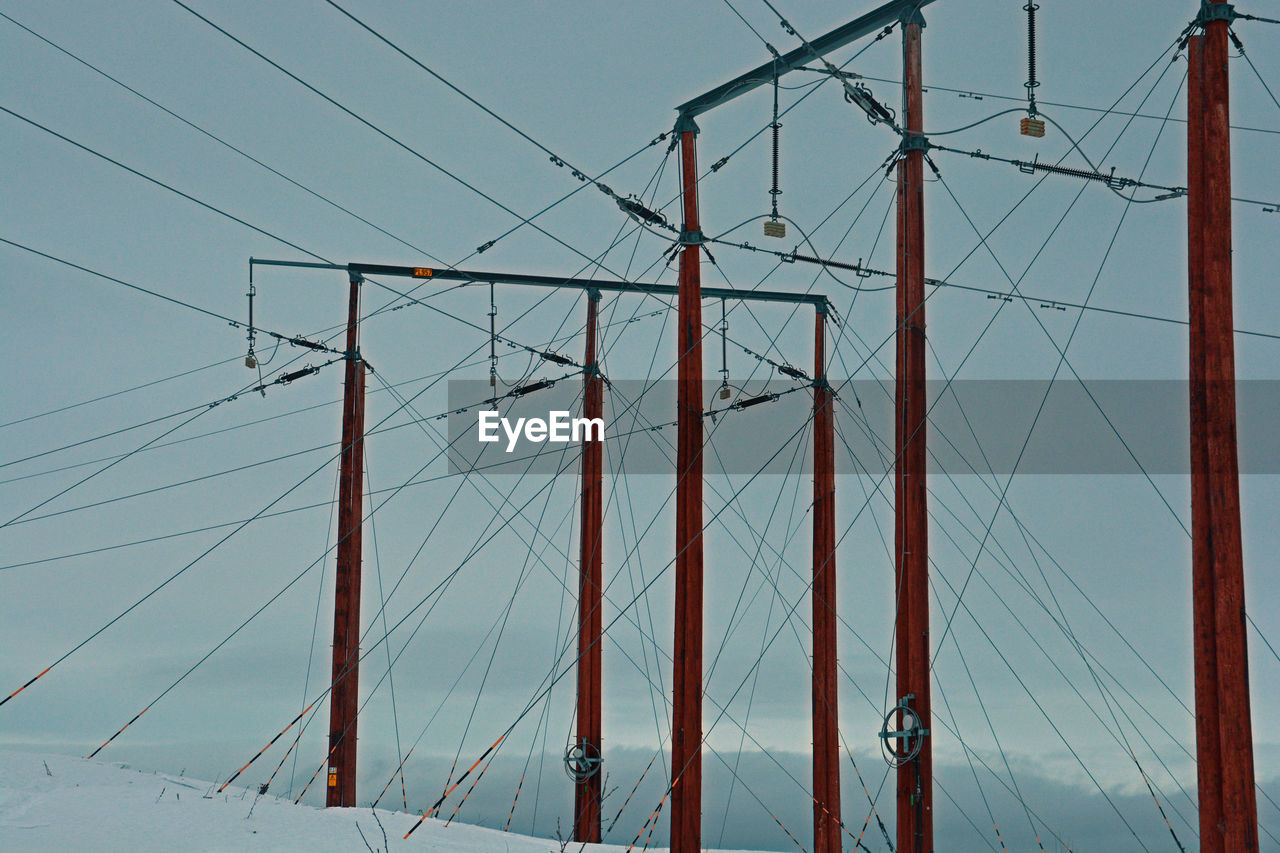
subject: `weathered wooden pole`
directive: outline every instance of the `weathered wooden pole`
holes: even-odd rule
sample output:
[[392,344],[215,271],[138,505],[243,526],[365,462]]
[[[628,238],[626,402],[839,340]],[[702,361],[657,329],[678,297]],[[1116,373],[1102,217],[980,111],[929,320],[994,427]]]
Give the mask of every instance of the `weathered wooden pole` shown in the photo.
[[[602,529],[603,443],[588,427],[583,438],[581,478],[580,561],[577,683],[577,717],[575,755],[575,804],[574,841],[597,843],[601,840],[602,686]],[[597,356],[597,318],[600,293],[592,290],[588,295],[587,310],[583,416],[588,419],[603,418],[603,383]]]
[[695,141],[697,128],[692,119],[682,115],[676,129],[680,135],[683,217],[679,271],[678,324],[677,454],[675,592],[671,819],[671,850],[675,853],[698,853],[701,848],[701,816],[703,657],[703,428],[702,336],[701,319],[700,242]]
[[1228,30],[1233,11],[1228,3],[1205,3],[1199,20],[1204,32],[1189,39],[1188,150],[1188,183],[1190,390],[1193,549],[1193,600],[1198,776],[1202,851],[1242,853],[1259,849],[1249,692],[1236,424],[1231,250]]
[[360,649],[361,539],[363,488],[363,451],[365,368],[358,349],[359,295],[362,276],[351,272],[345,359],[345,373],[338,501],[338,536],[330,706],[329,762],[327,781],[326,806],[356,806],[358,682]]
[[814,378],[814,474],[812,619],[813,633],[812,714],[813,748],[814,853],[841,853],[841,808],[840,791],[838,713],[835,523],[834,435],[833,394],[826,375],[825,342],[826,307],[818,306],[815,325]]
[[[897,287],[895,528],[897,611],[897,687],[900,701],[907,701],[925,730],[930,730],[929,595],[927,568],[925,329],[924,290],[925,266],[921,37],[924,21],[917,9],[903,19],[903,150],[897,166]],[[933,849],[932,770],[931,739],[925,735],[914,758],[901,764],[897,777],[897,848],[905,853],[930,853]],[[908,739],[899,742],[904,749]]]

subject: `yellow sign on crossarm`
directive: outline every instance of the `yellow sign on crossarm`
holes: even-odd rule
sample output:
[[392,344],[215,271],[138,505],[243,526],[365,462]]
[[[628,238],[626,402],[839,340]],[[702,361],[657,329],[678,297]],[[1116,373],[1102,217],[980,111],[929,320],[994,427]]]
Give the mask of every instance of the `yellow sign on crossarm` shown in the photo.
[[413,268],[413,277],[418,278],[431,278],[434,274],[434,270],[431,268]]

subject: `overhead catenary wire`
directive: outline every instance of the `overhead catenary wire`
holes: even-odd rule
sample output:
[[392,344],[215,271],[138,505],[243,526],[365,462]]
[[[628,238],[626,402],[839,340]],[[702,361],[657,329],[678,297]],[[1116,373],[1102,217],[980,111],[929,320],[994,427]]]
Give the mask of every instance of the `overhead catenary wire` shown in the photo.
[[[1109,116],[1164,121],[1163,116],[1138,112],[1128,112],[1112,108],[1095,107],[1063,102],[1039,100],[1037,104],[1057,108],[1099,113]],[[1026,95],[1015,96],[976,90],[932,85],[922,87],[922,92],[938,91],[956,94],[960,97],[980,100],[988,98],[1013,102],[1026,102]],[[1234,131],[1259,133],[1280,135],[1280,129],[1261,128],[1231,124],[1230,129]],[[858,78],[901,86],[901,80],[892,78],[858,74]],[[827,70],[800,66],[795,70],[827,75]],[[1186,118],[1171,117],[1168,121],[1185,124]],[[1023,112],[1025,108],[1016,108],[999,114],[1001,115],[1017,112]],[[939,131],[925,131],[926,136],[941,135]],[[997,116],[988,116],[984,122]],[[847,71],[842,74],[853,74]]]

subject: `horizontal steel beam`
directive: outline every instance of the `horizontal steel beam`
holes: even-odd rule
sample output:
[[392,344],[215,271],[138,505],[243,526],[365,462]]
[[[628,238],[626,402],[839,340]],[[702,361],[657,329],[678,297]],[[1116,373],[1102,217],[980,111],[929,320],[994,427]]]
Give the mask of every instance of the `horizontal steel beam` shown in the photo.
[[[809,48],[803,45],[775,59],[771,60],[748,72],[677,107],[678,112],[682,118],[690,119],[721,105],[759,86],[773,82],[775,73],[781,75],[793,70],[815,58]],[[821,55],[844,46],[934,2],[934,0],[894,0],[811,41],[812,49]]]
[[[414,278],[574,289],[588,291],[633,293],[643,295],[678,296],[679,286],[652,283],[523,274],[428,267],[416,267],[358,263],[341,264],[257,259],[250,258],[251,268],[258,265],[318,269],[345,270],[350,275],[376,275]],[[824,313],[829,303],[823,294],[760,290],[744,290],[704,287],[701,292],[703,298],[813,305]]]

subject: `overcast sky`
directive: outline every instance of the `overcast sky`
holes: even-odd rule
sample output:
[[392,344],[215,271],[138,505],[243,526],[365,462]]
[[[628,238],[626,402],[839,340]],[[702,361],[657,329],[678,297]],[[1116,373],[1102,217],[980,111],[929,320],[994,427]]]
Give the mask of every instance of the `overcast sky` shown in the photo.
[[[341,364],[258,395],[244,365],[249,257],[414,264],[675,283],[669,235],[639,231],[611,200],[570,173],[575,168],[678,219],[676,163],[664,139],[682,102],[797,44],[760,0],[690,4],[338,2],[347,10],[555,154],[539,149],[320,0],[191,2],[190,7],[334,101],[321,97],[170,0],[1,1],[0,6],[0,223],[5,372],[0,384],[0,694],[61,663],[0,711],[0,746],[85,755],[149,706],[100,758],[224,779],[324,691],[328,670]],[[931,475],[938,849],[1000,849],[1031,849],[1036,835],[1078,851],[1172,848],[1148,781],[1182,845],[1195,846],[1188,477],[1177,472],[1088,476],[1066,465],[1059,473]],[[459,819],[502,827],[519,788],[512,828],[553,837],[573,804],[559,756],[572,728],[577,459],[569,449],[550,474],[452,476],[442,455],[451,380],[488,377],[490,289],[428,282],[410,305],[394,294],[419,282],[383,278],[364,287],[362,352],[369,362],[364,604],[360,802],[371,801],[415,742],[395,803],[421,810],[519,718]],[[971,288],[929,289],[930,378],[1180,381],[1186,379],[1185,200],[1131,205],[1099,183],[1028,175],[1007,164],[938,151],[926,191],[927,275]],[[759,437],[744,455],[707,461],[705,842],[783,850],[810,836],[808,639],[810,433],[759,406]],[[771,92],[764,87],[698,119],[702,230],[734,243],[821,255],[893,270],[893,187],[882,166],[896,144],[818,73],[784,77],[779,207],[791,222],[786,240],[763,237],[757,217],[769,213]],[[1039,98],[1053,125],[1041,141],[1017,135],[1017,111],[933,141],[966,151],[1090,168],[1065,133],[1101,168],[1163,186],[1185,186],[1185,62],[1175,44],[1197,3],[1046,1],[1039,13]],[[620,391],[607,397],[606,608],[604,747],[612,817],[669,735],[674,476],[630,469],[628,441],[668,450],[671,430],[637,432]],[[862,403],[850,388],[839,409],[841,468],[838,499],[843,814],[855,835],[874,802],[891,834],[894,803],[875,735],[892,698],[892,490],[885,457],[857,441]],[[1027,66],[1022,3],[940,0],[924,12],[925,127],[937,135],[1018,107]],[[1280,657],[1280,590],[1275,583],[1280,483],[1272,474],[1241,479],[1253,711],[1263,849],[1280,851]],[[834,276],[726,244],[702,268],[706,286],[823,292],[835,303],[830,373],[863,381],[892,378],[893,279]],[[1231,60],[1234,195],[1277,202],[1280,108],[1258,77],[1280,92],[1280,27],[1240,21],[1236,28],[1254,65]],[[1236,328],[1237,372],[1243,379],[1280,380],[1280,293],[1274,288],[1278,213],[1243,201],[1233,206]],[[579,293],[497,288],[498,376],[510,386],[571,372],[505,342],[582,357],[585,305]],[[812,365],[812,314],[785,306],[728,305],[727,376],[744,395],[782,378],[769,362]],[[612,381],[669,379],[676,351],[670,302],[607,295],[601,306],[604,371]],[[346,321],[343,273],[258,268],[255,320],[263,329],[327,339]],[[899,106],[900,35],[835,51],[885,105]],[[325,702],[271,787],[296,796],[325,757]],[[659,755],[608,839],[627,844],[664,794],[669,759]],[[811,0],[774,4],[810,40],[871,6]],[[330,357],[257,336],[265,380]],[[928,439],[986,470],[972,439],[949,417]],[[705,302],[707,381],[721,379],[720,304]],[[1183,428],[1160,415],[1127,429],[1132,448]],[[1242,419],[1242,443],[1274,445],[1274,421]],[[262,783],[286,754],[292,731],[244,777]],[[1030,425],[1023,396],[987,418]],[[181,569],[181,575],[73,653],[62,658]],[[770,458],[792,473],[750,476]],[[864,843],[887,849],[872,817]],[[1053,300],[1122,312],[1058,310]]]

